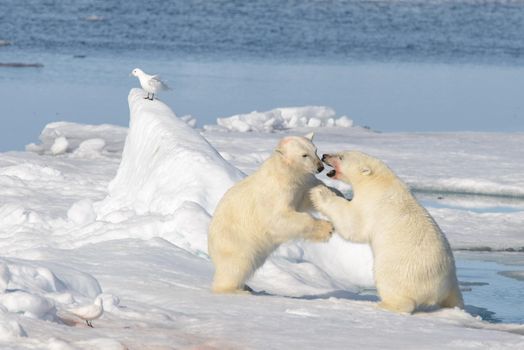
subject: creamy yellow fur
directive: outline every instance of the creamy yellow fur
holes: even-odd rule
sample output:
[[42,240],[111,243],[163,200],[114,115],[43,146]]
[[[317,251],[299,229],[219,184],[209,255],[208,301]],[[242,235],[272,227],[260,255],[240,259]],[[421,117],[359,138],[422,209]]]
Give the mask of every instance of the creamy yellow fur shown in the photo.
[[324,220],[317,220],[302,210],[310,204],[308,193],[311,188],[320,183],[313,175],[323,169],[322,163],[316,154],[316,149],[311,141],[312,135],[308,138],[304,137],[287,137],[280,141],[278,147],[270,158],[266,160],[258,170],[228,190],[219,203],[210,224],[208,247],[215,269],[212,291],[219,293],[228,293],[243,292],[246,281],[254,272],[280,244],[292,239],[303,238],[318,241],[327,241],[334,230],[332,224]]
[[325,186],[318,186],[311,190],[310,196],[314,206],[332,221],[337,232],[344,238],[353,242],[370,244],[374,258],[374,276],[378,293],[381,299],[380,306],[388,310],[411,313],[419,306],[463,307],[463,301],[456,275],[454,259],[449,243],[437,224],[427,211],[420,205],[403,182],[382,161],[360,152],[350,151],[324,156],[323,160],[336,169],[335,178],[352,185],[354,195],[351,201],[337,196]]

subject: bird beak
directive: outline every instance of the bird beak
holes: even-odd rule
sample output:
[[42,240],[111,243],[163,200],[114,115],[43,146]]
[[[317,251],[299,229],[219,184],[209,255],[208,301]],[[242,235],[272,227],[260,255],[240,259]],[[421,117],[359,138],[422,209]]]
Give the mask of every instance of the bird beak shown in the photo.
[[133,74],[131,73],[133,72],[129,73],[130,78]]

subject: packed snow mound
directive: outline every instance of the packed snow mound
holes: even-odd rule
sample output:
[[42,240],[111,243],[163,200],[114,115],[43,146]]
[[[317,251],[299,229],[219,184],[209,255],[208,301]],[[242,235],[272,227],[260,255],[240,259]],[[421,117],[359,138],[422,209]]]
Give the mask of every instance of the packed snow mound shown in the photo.
[[185,115],[179,118],[186,123],[186,124],[192,128],[196,128],[197,124],[197,119],[191,115]]
[[129,95],[130,125],[117,175],[109,185],[109,196],[96,206],[99,215],[103,216],[118,211],[132,209],[136,214],[156,213],[166,215],[188,208],[187,202],[196,204],[188,206],[199,208],[209,214],[213,213],[216,205],[226,190],[243,177],[242,173],[225,161],[220,155],[199,133],[177,117],[167,105],[158,100],[151,101],[143,98],[142,89],[132,89]]
[[16,341],[16,339],[22,337],[26,336],[25,332],[17,321],[11,319],[6,315],[2,315],[3,311],[0,309],[0,342]]
[[12,178],[16,178],[25,181],[42,181],[40,182],[58,181],[63,180],[63,176],[59,170],[50,167],[44,166],[40,166],[35,164],[27,163],[22,163],[24,164],[19,164],[0,168],[0,176],[7,176]]
[[349,127],[353,126],[353,121],[346,116],[337,117],[335,111],[331,108],[323,106],[306,106],[302,107],[278,108],[265,112],[259,112],[255,111],[245,114],[240,114],[217,119],[217,125],[207,125],[203,128],[208,131],[228,131],[247,132],[251,131],[264,132],[270,132],[278,130],[283,130],[301,127],[311,127],[315,128],[322,127]]
[[89,155],[94,155],[106,153],[116,153],[121,152],[127,132],[127,128],[108,124],[94,125],[79,124],[71,122],[55,122],[47,124],[39,137],[41,144],[36,144],[32,143],[25,146],[27,151],[40,154],[57,155],[68,153],[78,153],[82,156]]
[[[118,154],[122,151],[128,130],[126,127],[108,124],[92,125],[61,121],[47,124],[44,128],[39,137],[40,143],[31,143],[25,146],[26,151],[36,153],[42,155],[58,155],[69,153],[86,158],[95,158],[99,155]],[[196,118],[191,115],[185,115],[179,118],[192,128],[195,128],[197,124]]]
[[[102,292],[98,281],[90,275],[67,267],[54,264],[16,259],[10,259],[0,258],[0,319],[3,313],[13,313],[36,319],[60,322],[57,310],[66,309],[78,302],[90,301]],[[13,321],[0,326],[0,339],[2,331],[5,333],[11,329],[11,335],[21,335]]]

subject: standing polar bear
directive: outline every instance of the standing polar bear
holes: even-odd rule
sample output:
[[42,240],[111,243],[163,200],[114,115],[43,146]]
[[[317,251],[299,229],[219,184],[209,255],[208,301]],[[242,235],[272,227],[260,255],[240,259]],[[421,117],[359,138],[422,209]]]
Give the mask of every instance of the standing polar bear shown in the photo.
[[218,204],[209,228],[208,250],[215,267],[212,290],[217,293],[232,293],[244,291],[245,282],[266,259],[280,244],[293,239],[302,238],[318,241],[328,241],[334,229],[329,221],[315,219],[303,210],[305,204],[309,203],[309,190],[320,183],[314,176],[325,168],[316,153],[316,149],[312,142],[313,134],[309,134],[305,137],[288,136],[280,141],[277,148],[258,170],[229,189]]
[[310,197],[316,209],[331,220],[337,232],[344,238],[353,242],[370,244],[374,258],[374,276],[378,293],[381,299],[380,306],[391,311],[411,313],[419,306],[463,307],[463,301],[456,275],[454,259],[449,243],[437,224],[430,215],[417,201],[403,182],[382,161],[360,152],[349,151],[331,155],[324,155],[321,160],[334,168],[326,175],[352,185],[354,195],[351,201],[337,196],[325,186],[317,186],[311,190]]

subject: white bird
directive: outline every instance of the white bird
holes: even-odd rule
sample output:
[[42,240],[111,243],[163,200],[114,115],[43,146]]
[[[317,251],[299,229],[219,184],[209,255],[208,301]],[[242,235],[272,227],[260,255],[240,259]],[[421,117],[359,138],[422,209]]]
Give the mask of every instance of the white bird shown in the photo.
[[86,305],[82,306],[76,308],[68,309],[69,312],[78,317],[86,321],[86,323],[89,327],[93,328],[91,321],[97,319],[102,316],[104,311],[103,306],[103,301],[101,296],[95,297],[95,299],[93,304]]
[[[155,93],[161,91],[170,89],[164,81],[162,81],[158,75],[151,75],[147,74],[140,69],[136,67],[130,74],[138,78],[141,86],[143,90],[145,90],[148,94],[145,99],[153,100]],[[150,99],[150,94],[152,95]]]

